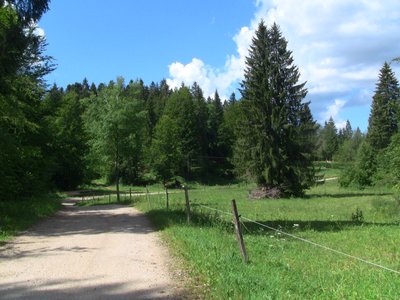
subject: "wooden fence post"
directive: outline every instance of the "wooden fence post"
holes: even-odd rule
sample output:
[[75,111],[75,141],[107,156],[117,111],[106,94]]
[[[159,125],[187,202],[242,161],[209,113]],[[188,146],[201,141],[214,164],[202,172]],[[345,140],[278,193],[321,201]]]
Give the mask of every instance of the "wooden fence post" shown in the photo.
[[236,235],[239,245],[241,253],[244,263],[246,263],[247,264],[249,260],[247,254],[240,226],[239,217],[236,204],[236,202],[233,198],[232,203],[233,219]]
[[166,186],[165,187],[166,201],[166,207],[167,211],[169,208],[169,199],[168,190]]
[[151,208],[149,195],[149,191],[146,185],[146,198],[148,205],[148,209],[150,209]]
[[129,192],[130,196],[129,199],[131,202],[132,198],[132,191],[130,187]]
[[183,186],[185,194],[186,211],[187,224],[190,224],[190,204],[188,190],[186,186]]

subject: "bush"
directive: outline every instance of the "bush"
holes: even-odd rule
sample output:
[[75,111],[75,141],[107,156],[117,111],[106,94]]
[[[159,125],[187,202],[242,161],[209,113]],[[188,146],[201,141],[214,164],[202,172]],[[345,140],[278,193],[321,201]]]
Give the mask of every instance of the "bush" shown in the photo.
[[343,172],[339,181],[341,186],[346,187],[352,185],[362,188],[373,185],[374,180],[373,179],[376,173],[377,169],[376,157],[375,156],[372,149],[368,143],[364,142],[361,146],[357,154],[357,159],[355,163],[348,166]]
[[375,182],[381,185],[392,186],[396,186],[400,181],[400,134],[395,134],[392,138],[390,145],[381,153],[378,155],[377,162],[377,173],[375,177]]

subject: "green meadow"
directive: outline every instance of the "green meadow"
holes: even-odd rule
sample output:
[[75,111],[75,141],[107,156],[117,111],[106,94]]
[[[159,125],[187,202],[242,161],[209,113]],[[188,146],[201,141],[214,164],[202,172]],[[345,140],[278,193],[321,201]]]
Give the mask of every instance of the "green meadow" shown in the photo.
[[[191,280],[190,289],[205,298],[222,299],[398,299],[400,295],[400,249],[397,244],[400,231],[400,200],[390,190],[375,188],[360,190],[339,188],[336,179],[310,189],[306,198],[296,198],[273,200],[248,200],[248,191],[255,187],[251,185],[205,186],[193,184],[188,187],[192,213],[190,226],[186,224],[184,191],[178,189],[169,191],[169,210],[166,209],[165,192],[160,192],[134,198],[134,205],[146,213],[168,243],[176,257],[181,260]],[[233,229],[231,213],[231,199],[236,200],[241,219],[245,243],[250,260],[249,264],[243,264]],[[394,272],[327,250],[253,223],[248,219],[364,260],[380,265],[398,272]]]
[[[391,189],[374,187],[363,190],[339,187],[336,179],[314,187],[308,191],[305,198],[250,200],[247,195],[256,185],[243,183],[208,186],[195,183],[187,184],[191,208],[191,224],[186,224],[185,195],[182,189],[168,189],[169,209],[166,208],[166,195],[161,185],[142,187],[122,186],[121,204],[133,205],[146,213],[169,247],[188,279],[185,283],[192,294],[201,298],[226,299],[400,299],[400,251],[398,245],[400,230],[400,199]],[[1,240],[5,240],[17,232],[26,228],[39,218],[52,214],[60,205],[52,196],[18,202],[1,202],[2,222]],[[80,205],[97,205],[115,203],[116,199],[113,188],[98,184],[86,192],[91,194]],[[246,247],[250,260],[248,264],[243,263],[233,229],[231,210],[231,199],[236,200]],[[286,233],[322,246],[317,246],[289,236]],[[334,175],[340,173],[329,168],[328,173]],[[383,267],[375,266],[359,260],[361,259]],[[338,254],[337,250],[350,256]]]

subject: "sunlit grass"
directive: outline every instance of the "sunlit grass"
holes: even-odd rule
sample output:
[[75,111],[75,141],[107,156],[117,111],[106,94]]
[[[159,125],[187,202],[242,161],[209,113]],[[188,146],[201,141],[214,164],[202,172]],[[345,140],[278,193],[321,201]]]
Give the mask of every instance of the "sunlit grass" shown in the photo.
[[[362,191],[338,188],[337,182],[333,181],[310,189],[304,199],[295,198],[274,200],[248,200],[248,191],[254,187],[250,185],[239,185],[206,187],[194,184],[190,188],[189,192],[193,213],[191,226],[185,225],[184,200],[184,192],[170,193],[170,210],[165,210],[165,195],[162,193],[139,198],[135,205],[147,213],[157,227],[161,230],[176,254],[183,258],[191,275],[201,281],[206,287],[206,297],[224,299],[394,299],[400,297],[400,275],[361,262],[314,246],[245,221],[243,226],[245,241],[250,259],[250,265],[243,265],[233,232],[230,216],[203,207],[207,206],[230,213],[231,199],[236,199],[240,215],[312,241],[387,267],[400,272],[400,249],[397,245],[400,232],[399,223],[400,219],[398,202],[390,190],[372,188]],[[352,215],[357,209],[363,212],[364,220],[360,222],[352,219]]]
[[[400,232],[400,202],[390,189],[377,187],[361,190],[339,187],[336,179],[308,190],[305,198],[249,200],[248,195],[255,185],[246,183],[206,186],[193,182],[188,184],[192,215],[191,226],[186,224],[184,193],[182,189],[169,189],[169,210],[166,209],[166,196],[162,185],[143,187],[122,186],[121,190],[126,192],[122,199],[122,203],[134,205],[146,213],[168,243],[176,256],[183,260],[187,271],[193,280],[192,287],[205,298],[221,299],[400,299],[400,275],[284,235],[255,224],[244,219],[250,219],[310,241],[400,272],[400,249],[397,245]],[[247,265],[243,264],[233,230],[230,213],[232,199],[236,200],[242,220],[244,238],[251,262]],[[326,165],[323,170],[325,178],[337,177],[341,169]],[[91,205],[116,203],[116,196],[112,195],[87,204]],[[354,219],[353,214],[362,211],[362,219]],[[107,191],[114,189],[108,186]]]

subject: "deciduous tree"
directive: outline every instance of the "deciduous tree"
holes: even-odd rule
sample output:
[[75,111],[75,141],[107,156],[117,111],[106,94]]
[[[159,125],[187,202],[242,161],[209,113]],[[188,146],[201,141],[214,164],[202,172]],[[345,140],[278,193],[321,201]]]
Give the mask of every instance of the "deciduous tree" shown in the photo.
[[146,116],[143,110],[143,104],[136,99],[129,98],[124,95],[125,84],[122,78],[118,78],[116,83],[111,82],[108,86],[99,90],[97,96],[93,95],[87,99],[86,104],[87,108],[85,114],[85,127],[89,137],[89,142],[91,150],[92,161],[95,161],[100,171],[103,175],[112,174],[115,179],[119,201],[119,186],[121,174],[131,172],[137,174],[141,159],[144,137],[146,120]]

